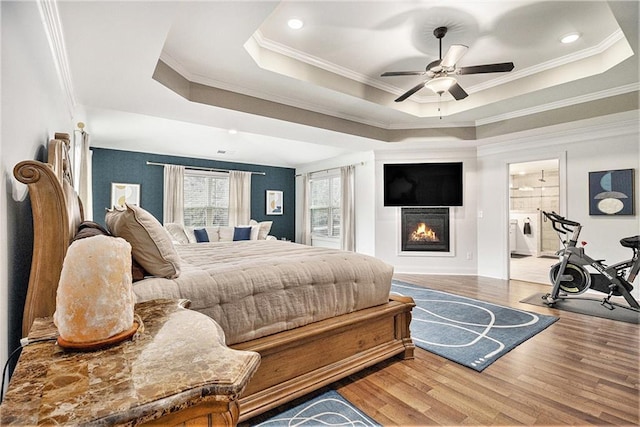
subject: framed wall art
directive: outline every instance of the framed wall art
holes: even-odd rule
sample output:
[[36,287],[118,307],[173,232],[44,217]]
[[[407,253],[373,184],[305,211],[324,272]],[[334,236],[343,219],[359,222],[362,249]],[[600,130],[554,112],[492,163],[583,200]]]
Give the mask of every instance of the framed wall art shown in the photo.
[[111,207],[121,206],[125,206],[125,203],[132,205],[139,205],[140,201],[140,184],[116,183],[111,183]]
[[275,190],[266,190],[266,215],[283,215],[283,192]]
[[616,170],[589,172],[589,215],[634,215],[634,169],[624,169],[622,170]]

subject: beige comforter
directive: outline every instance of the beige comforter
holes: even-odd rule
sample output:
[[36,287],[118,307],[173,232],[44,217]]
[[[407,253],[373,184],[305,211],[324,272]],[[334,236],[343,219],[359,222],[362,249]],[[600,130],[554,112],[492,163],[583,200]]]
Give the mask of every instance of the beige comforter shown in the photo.
[[388,301],[393,270],[391,266],[373,257],[355,253],[313,247],[275,240],[224,242],[175,245],[181,260],[182,274],[176,279],[150,278],[134,283],[134,289],[139,301],[161,298],[185,298],[192,301],[191,308],[212,317],[225,331],[227,345],[242,342],[384,303]]

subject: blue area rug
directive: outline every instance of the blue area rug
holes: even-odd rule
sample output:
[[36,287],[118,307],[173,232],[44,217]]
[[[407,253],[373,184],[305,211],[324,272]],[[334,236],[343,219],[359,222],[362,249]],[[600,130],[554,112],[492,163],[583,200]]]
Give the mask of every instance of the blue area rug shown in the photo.
[[515,347],[537,334],[559,319],[556,317],[538,314],[433,290],[398,281],[393,281],[391,293],[412,297],[417,305],[413,310],[410,329],[414,345],[480,372],[492,363]]
[[255,425],[268,427],[279,426],[352,426],[356,427],[367,426],[381,426],[364,414],[348,401],[335,391],[331,390],[317,397]]

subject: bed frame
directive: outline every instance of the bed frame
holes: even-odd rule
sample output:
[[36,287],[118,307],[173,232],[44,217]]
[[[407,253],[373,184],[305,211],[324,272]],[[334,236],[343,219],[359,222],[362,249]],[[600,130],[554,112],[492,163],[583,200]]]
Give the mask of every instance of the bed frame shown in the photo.
[[[240,399],[240,421],[246,420],[365,368],[392,357],[407,359],[413,358],[414,346],[410,336],[411,309],[415,304],[411,298],[391,296],[388,303],[231,346],[236,349],[257,351],[261,356],[261,365]],[[34,241],[31,271],[23,317],[22,334],[26,337],[35,318],[50,316],[54,313],[57,287],[66,250],[83,218],[82,206],[72,186],[72,172],[68,154],[70,143],[68,134],[57,134],[48,144],[48,163],[31,160],[20,162],[14,167],[14,175],[19,181],[28,185],[33,215]]]

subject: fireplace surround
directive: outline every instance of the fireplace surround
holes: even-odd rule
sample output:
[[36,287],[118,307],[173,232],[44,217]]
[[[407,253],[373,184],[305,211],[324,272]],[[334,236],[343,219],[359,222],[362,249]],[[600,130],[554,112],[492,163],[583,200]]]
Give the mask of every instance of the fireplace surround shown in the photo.
[[447,253],[451,252],[450,216],[448,207],[439,207],[437,208],[401,208],[401,251],[412,253],[428,252]]

